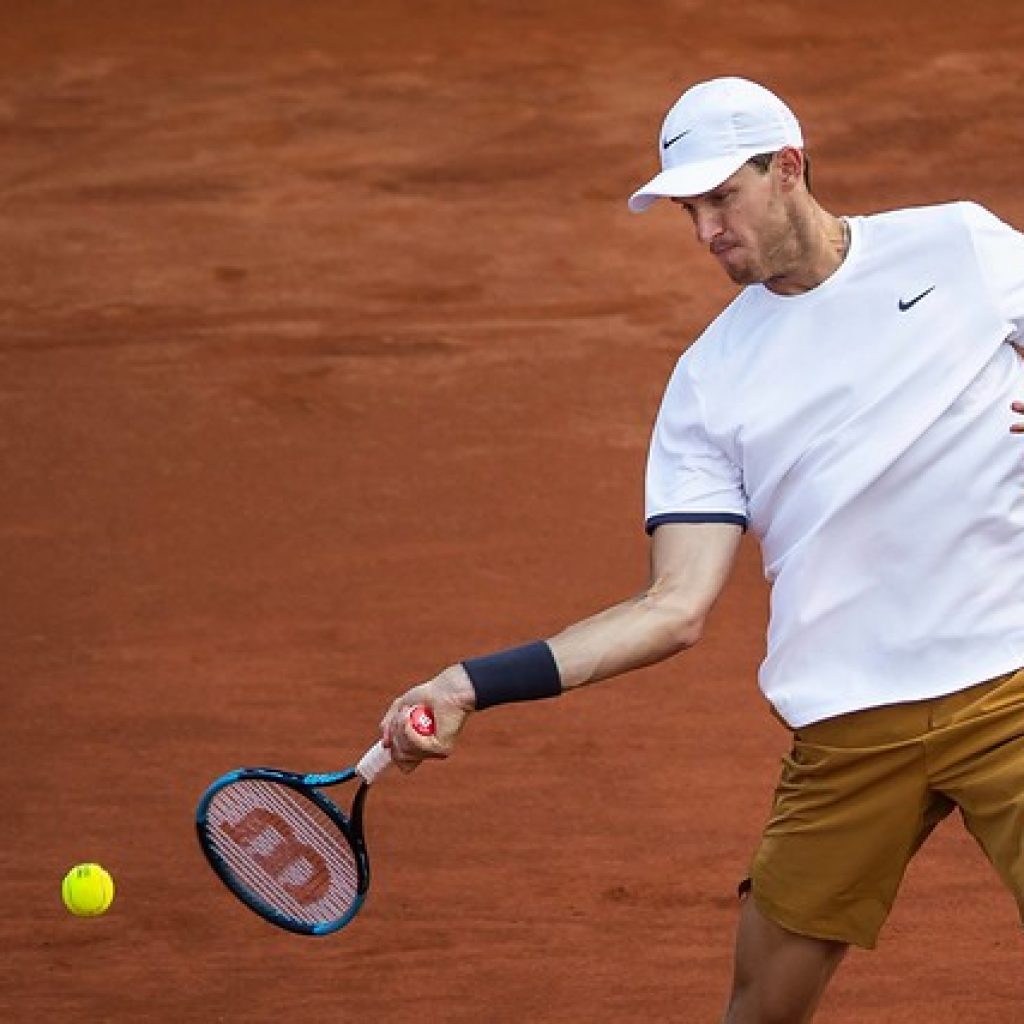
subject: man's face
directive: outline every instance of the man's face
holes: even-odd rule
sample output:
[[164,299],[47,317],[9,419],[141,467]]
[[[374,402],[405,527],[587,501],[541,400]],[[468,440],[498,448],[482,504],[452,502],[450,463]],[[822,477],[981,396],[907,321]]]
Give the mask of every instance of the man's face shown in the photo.
[[743,285],[766,282],[784,269],[792,238],[792,233],[773,162],[766,174],[747,164],[712,191],[697,196],[676,198],[672,201],[685,210],[694,224],[698,241],[707,248],[734,282]]

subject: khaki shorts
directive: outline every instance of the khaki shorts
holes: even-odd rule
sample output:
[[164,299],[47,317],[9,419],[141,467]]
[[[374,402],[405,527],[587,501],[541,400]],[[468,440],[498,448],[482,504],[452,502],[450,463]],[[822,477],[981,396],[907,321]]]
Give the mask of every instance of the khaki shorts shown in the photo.
[[910,859],[941,820],[958,806],[964,822],[1015,897],[1024,920],[1024,669],[944,697],[866,710],[818,722],[795,732],[792,753],[785,758],[771,816],[751,866],[749,887],[760,910],[773,921],[796,933],[873,948]]

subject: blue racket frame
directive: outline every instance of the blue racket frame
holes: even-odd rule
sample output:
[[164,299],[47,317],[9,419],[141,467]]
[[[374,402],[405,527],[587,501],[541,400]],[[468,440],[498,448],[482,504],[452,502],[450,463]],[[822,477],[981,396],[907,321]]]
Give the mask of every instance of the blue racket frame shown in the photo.
[[[197,806],[195,820],[199,844],[210,865],[227,888],[246,906],[272,924],[296,934],[319,936],[333,934],[350,923],[362,906],[370,885],[370,867],[364,839],[363,822],[364,806],[368,785],[363,780],[354,797],[350,814],[346,814],[319,789],[342,784],[359,777],[353,767],[340,772],[300,774],[272,768],[253,767],[236,769],[225,774],[213,782],[202,795]],[[211,802],[219,791],[240,780],[261,780],[289,787],[312,801],[337,827],[353,851],[357,874],[357,895],[352,905],[342,917],[334,921],[311,923],[299,921],[282,913],[239,884],[210,839],[208,812]]]

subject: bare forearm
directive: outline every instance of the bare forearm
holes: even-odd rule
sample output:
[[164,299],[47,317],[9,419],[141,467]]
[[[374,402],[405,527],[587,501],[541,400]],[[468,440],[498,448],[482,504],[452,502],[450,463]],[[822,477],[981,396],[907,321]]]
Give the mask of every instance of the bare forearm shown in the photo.
[[[658,662],[696,643],[700,636],[702,617],[689,612],[672,596],[653,589],[571,625],[547,641],[555,661],[563,692],[606,679]],[[433,705],[440,700],[465,714],[476,709],[476,692],[464,666],[459,663],[449,666],[428,683],[406,695],[404,702],[425,700]]]
[[[546,641],[555,659],[563,692],[606,679],[656,663],[693,645],[699,639],[702,623],[701,617],[689,612],[671,599],[652,590],[597,613],[568,627]],[[460,663],[445,669],[437,679],[453,700],[467,711],[474,709],[475,694],[468,675]]]
[[702,623],[699,617],[648,592],[609,608],[569,627],[548,640],[558,666],[563,691],[601,681],[661,661],[693,645],[699,639]]
[[[566,629],[547,641],[559,675],[552,687],[562,692],[651,665],[694,644],[699,637],[702,617],[687,612],[672,594],[652,590],[602,611]],[[442,757],[449,753],[469,713],[479,710],[479,694],[463,663],[449,666],[428,682],[417,686],[394,702],[382,725],[386,743],[393,743],[392,756],[400,767],[412,767],[425,757]],[[434,737],[414,736],[402,717],[405,709],[422,702],[431,708],[438,729]],[[396,731],[394,722],[402,723]]]
[[[544,642],[539,641],[450,665],[434,678],[411,689],[394,701],[381,723],[384,740],[399,767],[410,770],[427,757],[447,757],[469,714],[500,704],[545,698],[655,663],[697,643],[706,617],[724,584],[738,549],[741,532],[736,524],[709,523],[696,525],[673,524],[660,526],[652,540],[651,583],[643,593],[574,624]],[[408,726],[408,709],[422,703],[433,710],[436,733],[426,738]]]

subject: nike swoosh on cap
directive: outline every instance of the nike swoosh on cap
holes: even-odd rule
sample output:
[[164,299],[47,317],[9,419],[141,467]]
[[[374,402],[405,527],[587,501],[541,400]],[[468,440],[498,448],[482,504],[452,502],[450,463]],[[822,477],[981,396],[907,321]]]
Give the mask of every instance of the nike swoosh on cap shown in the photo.
[[664,150],[666,150],[689,133],[693,129],[688,129],[674,136],[670,139],[664,140],[662,144]]

